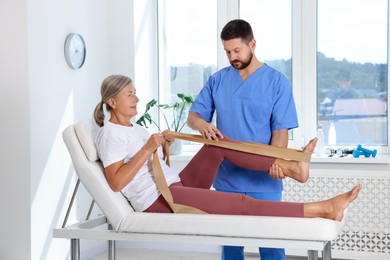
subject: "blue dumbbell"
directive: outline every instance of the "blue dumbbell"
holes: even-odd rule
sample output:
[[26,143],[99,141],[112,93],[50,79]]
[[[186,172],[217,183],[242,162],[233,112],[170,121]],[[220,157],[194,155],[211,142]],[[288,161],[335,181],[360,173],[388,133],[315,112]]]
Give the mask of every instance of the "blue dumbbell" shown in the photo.
[[367,158],[370,157],[370,154],[368,153],[363,152],[365,151],[355,150],[352,152],[353,157],[356,158],[360,158],[358,157],[363,156]]
[[363,152],[363,153],[369,155],[365,157],[369,157],[371,155],[373,157],[375,157],[377,153],[377,150],[376,149],[372,150],[371,150],[364,148],[359,144],[356,150]]

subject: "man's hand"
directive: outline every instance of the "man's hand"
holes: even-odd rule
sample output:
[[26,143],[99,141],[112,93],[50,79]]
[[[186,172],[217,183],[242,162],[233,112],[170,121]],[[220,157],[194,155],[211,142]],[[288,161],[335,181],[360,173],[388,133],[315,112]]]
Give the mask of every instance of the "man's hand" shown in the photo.
[[213,140],[218,140],[219,138],[223,138],[223,136],[221,132],[213,124],[209,123],[205,120],[199,116],[199,114],[190,111],[187,122],[188,126],[195,130],[198,130],[201,135],[206,139]]
[[281,180],[286,178],[286,177],[283,173],[282,169],[276,164],[272,164],[269,170],[269,175],[270,177],[275,179],[277,180]]
[[219,140],[219,138],[223,138],[223,136],[221,132],[212,124],[205,121],[203,122],[198,130],[202,136],[206,139],[213,140]]
[[[287,147],[288,145],[288,130],[286,129],[281,129],[279,130],[273,130],[272,132],[271,143],[269,143],[273,146],[282,147]],[[273,164],[270,169],[269,172],[270,177],[275,178],[273,179],[280,180],[286,178],[286,177],[283,173],[282,169],[276,164]]]

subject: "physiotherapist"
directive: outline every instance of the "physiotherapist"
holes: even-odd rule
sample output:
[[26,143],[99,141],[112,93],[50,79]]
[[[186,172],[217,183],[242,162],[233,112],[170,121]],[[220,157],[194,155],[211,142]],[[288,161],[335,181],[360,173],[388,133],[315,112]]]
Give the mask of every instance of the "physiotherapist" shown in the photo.
[[[290,81],[281,73],[266,64],[259,61],[255,55],[256,44],[250,24],[243,20],[237,19],[229,22],[225,25],[220,35],[224,49],[231,66],[221,69],[210,77],[191,106],[188,118],[188,126],[200,132],[204,138],[213,139],[226,135],[237,140],[267,144],[282,147],[288,147],[288,130],[298,127],[297,114]],[[225,160],[221,165],[213,185],[216,190],[220,191],[245,194],[257,199],[277,201],[281,201],[283,186],[282,181],[285,177],[282,171],[276,165],[269,173],[242,169]],[[222,260],[244,260],[244,247],[222,246]],[[285,255],[284,249],[259,248],[261,260],[285,260]],[[216,112],[216,126],[211,123],[213,118],[214,112]]]

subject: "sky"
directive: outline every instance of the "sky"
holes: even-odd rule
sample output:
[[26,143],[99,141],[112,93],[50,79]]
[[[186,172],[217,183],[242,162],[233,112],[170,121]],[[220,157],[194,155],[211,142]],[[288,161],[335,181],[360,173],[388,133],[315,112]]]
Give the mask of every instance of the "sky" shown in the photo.
[[190,1],[176,0],[166,0],[167,12],[166,20],[171,30],[166,32],[166,38],[169,43],[170,49],[167,50],[170,64],[181,65],[188,65],[188,60],[198,64],[216,64],[217,58],[217,46],[215,43],[217,32],[216,23],[217,25],[217,4],[216,6],[217,1],[203,0]]
[[[318,15],[317,36],[318,41],[317,46],[317,50],[323,53],[328,57],[332,57],[338,60],[346,59],[349,61],[363,63],[367,62],[382,63],[387,63],[387,0],[318,0],[317,10]],[[259,42],[265,44],[258,47],[265,56],[269,56],[275,58],[281,58],[291,56],[291,18],[291,0],[262,1],[256,0],[241,0],[241,14],[246,17],[251,21],[256,38],[261,40]],[[285,8],[280,8],[282,1]]]
[[345,58],[349,61],[364,63],[364,62],[387,63],[387,13],[388,9],[386,0],[320,0],[318,6],[318,50],[329,56],[339,59]]
[[[318,50],[328,57],[332,57],[338,60],[346,59],[351,62],[366,63],[364,62],[387,63],[387,0],[318,0]],[[170,64],[181,65],[187,65],[187,61],[191,59],[194,63],[207,64],[214,64],[216,60],[217,44],[221,43],[215,36],[219,34],[216,30],[216,1],[204,0],[191,1],[175,0],[168,0],[167,5],[167,21],[173,31],[167,31],[164,39],[168,41],[172,48],[167,50]],[[291,57],[291,0],[241,0],[240,9],[241,17],[251,23],[257,43],[256,54],[260,60],[287,59]]]

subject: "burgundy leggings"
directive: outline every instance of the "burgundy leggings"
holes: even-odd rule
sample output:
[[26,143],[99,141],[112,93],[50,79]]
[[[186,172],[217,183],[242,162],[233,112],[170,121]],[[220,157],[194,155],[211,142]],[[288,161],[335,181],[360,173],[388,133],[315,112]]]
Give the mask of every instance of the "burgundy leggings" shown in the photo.
[[[225,159],[238,166],[246,169],[262,171],[268,171],[275,160],[274,158],[237,151],[209,145],[204,145],[188,164],[180,173],[181,182],[171,185],[170,189],[175,203],[191,206],[212,214],[246,215],[269,216],[303,217],[303,203],[278,202],[259,200],[241,194],[221,192],[210,190],[220,164]],[[172,210],[161,195],[145,212],[173,213]],[[237,142],[235,140],[225,137],[223,141]]]

